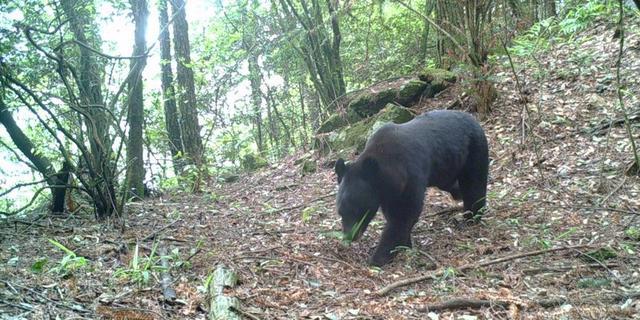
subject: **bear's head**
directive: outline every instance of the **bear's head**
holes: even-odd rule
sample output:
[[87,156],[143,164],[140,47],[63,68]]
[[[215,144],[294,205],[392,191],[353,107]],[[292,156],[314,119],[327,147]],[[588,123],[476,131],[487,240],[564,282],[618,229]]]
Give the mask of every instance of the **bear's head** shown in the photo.
[[339,189],[337,195],[337,210],[341,218],[343,231],[346,239],[355,241],[362,235],[377,212],[380,205],[379,195],[375,187],[375,179],[378,169],[378,164],[376,160],[371,158],[366,158],[361,161],[346,164],[343,159],[338,159],[335,166],[335,171],[339,185]]

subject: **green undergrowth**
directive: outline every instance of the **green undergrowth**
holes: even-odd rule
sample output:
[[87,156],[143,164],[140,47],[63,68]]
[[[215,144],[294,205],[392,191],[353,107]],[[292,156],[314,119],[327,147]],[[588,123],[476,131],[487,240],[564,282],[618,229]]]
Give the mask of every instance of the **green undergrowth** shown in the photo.
[[[565,13],[560,13],[559,17],[550,18],[538,22],[531,27],[524,33],[513,39],[509,51],[516,56],[528,56],[535,53],[545,52],[551,49],[553,44],[557,42],[573,42],[579,39],[578,35],[583,31],[598,24],[603,24],[614,25],[618,18],[618,8],[617,1],[611,1],[591,0],[583,5],[573,8]],[[637,15],[638,10],[627,10],[628,14]]]

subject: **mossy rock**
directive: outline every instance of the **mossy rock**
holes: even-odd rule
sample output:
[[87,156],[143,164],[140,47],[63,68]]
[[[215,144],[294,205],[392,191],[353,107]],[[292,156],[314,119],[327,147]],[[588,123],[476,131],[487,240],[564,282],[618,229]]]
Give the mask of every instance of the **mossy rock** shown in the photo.
[[437,94],[447,88],[448,86],[456,81],[457,77],[455,73],[443,69],[427,68],[419,74],[419,79],[428,83],[428,84],[422,94],[423,97],[428,98],[433,98]]
[[347,108],[348,112],[352,112],[353,114],[362,117],[366,117],[362,114],[366,114],[365,110],[374,103],[374,97],[373,93],[367,91],[359,94],[348,104]]
[[364,118],[355,112],[349,109],[346,114],[335,114],[330,116],[327,120],[323,122],[317,130],[316,134],[328,133],[344,127],[352,123],[358,122]]
[[413,101],[424,91],[428,84],[427,82],[415,79],[412,79],[403,85],[399,90],[397,96],[397,101],[403,105]]
[[426,82],[430,83],[435,81],[436,82],[446,81],[447,82],[453,83],[457,81],[457,75],[453,72],[447,70],[435,68],[424,68],[418,75],[419,79]]
[[317,131],[317,133],[325,133],[333,131],[339,128],[343,127],[348,124],[346,120],[342,115],[338,114],[333,114],[325,121],[320,125]]
[[307,159],[303,161],[301,165],[301,170],[303,175],[307,174],[314,173],[317,171],[317,166],[316,162],[310,159]]
[[411,120],[414,116],[409,109],[392,104],[388,104],[385,108],[380,111],[375,115],[330,133],[321,134],[316,136],[316,147],[323,153],[334,152],[341,156],[348,156],[355,152],[359,152],[363,150],[367,140],[375,131],[383,125],[390,122],[397,123],[403,123]]
[[256,170],[267,166],[268,165],[268,161],[263,157],[261,155],[249,153],[249,154],[244,155],[241,160],[241,165],[243,169],[250,171]]
[[399,90],[396,88],[388,88],[379,92],[374,92],[366,91],[359,94],[351,101],[347,107],[347,113],[350,120],[357,120],[375,115],[377,113],[387,104],[394,101],[396,99]]
[[231,174],[229,175],[223,176],[222,178],[224,182],[229,183],[237,182],[240,178],[240,176],[236,174]]

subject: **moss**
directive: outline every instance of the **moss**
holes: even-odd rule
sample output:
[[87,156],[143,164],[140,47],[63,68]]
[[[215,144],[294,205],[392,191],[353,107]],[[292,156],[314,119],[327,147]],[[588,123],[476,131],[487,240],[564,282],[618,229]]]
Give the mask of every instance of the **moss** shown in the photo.
[[353,152],[363,150],[367,140],[375,131],[383,125],[390,122],[397,123],[403,123],[412,119],[413,115],[408,109],[391,104],[386,104],[388,105],[374,116],[360,121],[348,126],[330,133],[319,135],[316,138],[316,146],[324,153],[330,151],[335,152],[342,156],[351,154]]
[[611,283],[611,280],[604,278],[582,278],[577,281],[577,287],[580,288],[596,288],[609,287]]
[[456,81],[457,77],[455,73],[443,69],[425,68],[419,75],[420,80],[428,82],[428,85],[422,95],[427,98],[432,98],[438,93],[442,91],[446,88],[452,83]]
[[333,131],[346,125],[347,125],[347,121],[344,118],[344,117],[338,114],[334,114],[321,124],[317,131],[317,133],[324,133]]
[[373,94],[369,92],[363,92],[358,95],[349,103],[347,108],[349,113],[353,115],[357,115],[361,117],[366,117],[368,107],[373,104],[374,100]]
[[380,107],[372,114],[374,114],[384,107],[387,104],[393,102],[396,98],[399,92],[400,91],[396,88],[388,88],[376,94],[375,105]]
[[444,81],[452,83],[457,81],[457,77],[455,73],[447,70],[435,68],[424,68],[419,74],[420,80],[425,81],[430,83],[435,81],[436,82],[440,82]]
[[316,172],[317,168],[317,165],[315,161],[308,159],[302,162],[301,170],[302,170],[303,175],[305,174],[312,173]]
[[360,94],[350,102],[347,108],[347,113],[350,118],[349,120],[366,118],[374,115],[382,109],[387,104],[394,101],[396,99],[399,90],[396,88],[388,88],[379,92],[373,93],[368,91]]
[[268,165],[268,163],[266,159],[260,155],[256,154],[249,153],[249,154],[244,155],[241,160],[241,164],[244,169],[248,171],[251,171],[259,169]]
[[423,81],[414,79],[409,81],[402,86],[398,92],[397,97],[398,102],[402,104],[407,104],[405,103],[411,102],[419,95],[424,91],[427,86],[427,83]]

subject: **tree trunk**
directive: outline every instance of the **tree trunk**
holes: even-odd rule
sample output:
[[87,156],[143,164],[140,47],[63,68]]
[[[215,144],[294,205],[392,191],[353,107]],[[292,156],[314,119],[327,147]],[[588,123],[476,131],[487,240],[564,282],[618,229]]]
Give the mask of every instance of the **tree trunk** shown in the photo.
[[556,5],[555,0],[545,0],[545,6],[546,16],[545,18],[555,17],[557,13],[556,12]]
[[173,80],[171,50],[168,13],[167,0],[160,0],[158,3],[160,26],[162,31],[159,37],[161,56],[161,85],[162,89],[165,124],[169,140],[169,147],[172,157],[174,172],[178,175],[182,174],[184,165],[183,157],[184,155],[184,148],[181,136],[179,121],[179,116],[176,104]]
[[144,116],[142,72],[146,64],[146,41],[145,37],[147,20],[149,12],[148,11],[146,0],[130,0],[135,27],[135,43],[133,52],[133,56],[143,56],[139,58],[131,60],[130,72],[132,76],[129,81],[128,108],[128,113],[129,133],[127,147],[127,172],[126,177],[132,196],[144,197],[144,180],[145,174],[143,158],[143,130]]
[[[340,55],[341,35],[337,10],[337,4],[330,0],[324,0],[330,16],[331,35],[328,33],[320,0],[311,0],[311,6],[304,0],[299,1],[303,10],[299,10],[292,0],[278,0],[284,12],[283,24],[286,24],[288,29],[303,28],[305,32],[304,42],[296,49],[303,60],[308,71],[312,82],[325,108],[331,105],[334,110],[336,106],[334,102],[346,93],[346,86],[344,80],[342,63]],[[289,21],[298,21],[293,24]],[[283,30],[287,32],[291,30]]]
[[[95,172],[93,187],[96,199],[94,199],[96,212],[96,216],[101,219],[111,216],[118,208],[115,190],[115,170],[113,161],[111,145],[112,145],[111,135],[108,130],[110,123],[102,95],[103,71],[93,52],[87,47],[79,45],[79,76],[76,81],[80,92],[80,107],[86,109],[88,115],[84,119],[91,152],[91,166]],[[83,7],[77,6],[79,2],[72,0],[62,0],[61,5],[64,12],[69,21],[69,25],[75,39],[79,42],[91,47],[100,48],[100,42],[96,34],[84,34],[96,29],[91,13]]]
[[[430,23],[425,19],[423,19],[423,29],[422,38],[420,44],[420,61],[426,64],[427,54],[428,49],[429,37]],[[424,16],[430,16],[433,9],[433,0],[425,0],[425,7]]]
[[203,146],[200,134],[200,130],[195,92],[194,75],[191,65],[190,52],[190,47],[184,0],[172,0],[172,7],[175,18],[173,25],[174,29],[174,35],[173,40],[177,66],[177,99],[180,115],[180,124],[183,143],[185,150],[186,160],[197,167],[199,171],[205,173],[206,170],[203,152]]
[[307,132],[308,128],[307,119],[307,114],[305,110],[304,91],[305,86],[304,85],[303,81],[299,81],[298,85],[299,89],[299,94],[301,114],[302,126],[302,138],[303,142],[302,142],[305,153],[308,146],[308,141]]
[[67,190],[66,186],[69,174],[67,166],[63,166],[63,170],[57,173],[50,161],[37,151],[38,149],[16,123],[4,102],[0,96],[0,122],[4,127],[13,142],[16,146],[25,156],[44,178],[52,194],[52,200],[50,208],[53,213],[59,213],[64,212],[64,206],[65,194]]
[[262,125],[262,103],[261,80],[262,76],[259,69],[258,60],[254,53],[250,52],[248,62],[252,101],[253,107],[252,115],[256,133],[255,138],[258,149],[260,152],[264,151]]

